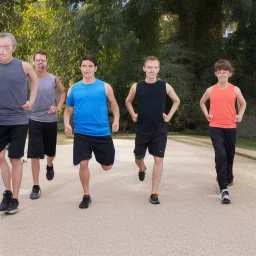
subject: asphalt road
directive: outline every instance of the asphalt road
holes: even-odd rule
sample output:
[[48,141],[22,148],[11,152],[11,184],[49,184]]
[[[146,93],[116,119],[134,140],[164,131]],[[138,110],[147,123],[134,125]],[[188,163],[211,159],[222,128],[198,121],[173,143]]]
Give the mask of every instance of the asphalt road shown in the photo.
[[[153,205],[148,202],[151,186],[151,172],[153,161],[151,156],[145,157],[148,169],[144,182],[139,181],[133,155],[133,140],[114,140],[117,152],[115,165],[111,171],[105,173],[93,158],[90,165],[91,175],[91,189],[92,203],[88,209],[82,210],[77,208],[82,198],[82,191],[78,174],[78,167],[72,166],[72,145],[58,146],[55,162],[55,179],[49,182],[45,177],[45,160],[41,161],[41,172],[40,177],[42,192],[41,198],[37,200],[30,200],[29,196],[32,186],[32,176],[29,162],[25,163],[22,185],[20,193],[20,212],[10,217],[0,212],[0,256],[6,256],[42,256],[52,255],[57,256],[86,255],[97,256],[120,255],[147,256],[151,255],[172,256],[227,256],[243,256],[256,255],[256,161],[239,156],[235,157],[235,185],[230,187],[231,205],[221,205],[218,187],[215,180],[214,155],[211,146],[203,145],[192,145],[169,140],[164,165],[164,171],[159,192],[160,205]],[[2,182],[0,184],[0,192],[4,190]]]

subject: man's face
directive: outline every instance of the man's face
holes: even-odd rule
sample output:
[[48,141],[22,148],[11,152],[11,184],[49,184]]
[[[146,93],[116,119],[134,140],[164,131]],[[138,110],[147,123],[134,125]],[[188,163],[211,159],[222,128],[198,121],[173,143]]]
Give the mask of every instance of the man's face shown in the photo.
[[46,70],[47,68],[47,59],[45,55],[37,54],[36,54],[34,58],[34,63],[35,69],[37,72],[41,72]]
[[158,61],[156,60],[152,61],[150,60],[146,62],[143,67],[143,71],[146,73],[146,77],[151,79],[155,79],[157,76],[160,70],[160,66]]
[[81,69],[81,74],[82,72],[83,77],[88,79],[94,77],[94,75],[97,70],[97,66],[92,62],[88,60],[83,60],[85,61],[82,61],[80,69]]
[[0,38],[0,63],[7,63],[12,59],[12,55],[14,50],[13,48],[12,41],[9,37],[2,37],[4,38]]
[[225,70],[221,69],[223,70],[218,70],[215,72],[215,76],[218,78],[218,82],[223,83],[227,82],[228,80],[232,75],[232,74],[229,70]]

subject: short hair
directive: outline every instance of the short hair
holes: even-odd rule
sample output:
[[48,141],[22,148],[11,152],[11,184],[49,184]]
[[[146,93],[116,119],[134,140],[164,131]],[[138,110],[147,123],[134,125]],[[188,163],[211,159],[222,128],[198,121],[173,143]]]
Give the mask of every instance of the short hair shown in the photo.
[[146,62],[151,61],[158,61],[158,62],[160,66],[160,62],[158,58],[154,56],[149,56],[145,58],[144,63],[144,67],[146,63]]
[[42,50],[40,50],[36,51],[33,55],[33,60],[35,60],[35,56],[36,54],[45,55],[47,60],[48,58],[48,56],[46,51]]
[[0,34],[0,38],[3,38],[7,37],[11,39],[13,48],[13,50],[14,52],[17,46],[17,42],[13,34],[6,32],[1,32]]
[[83,61],[88,60],[92,62],[97,68],[98,66],[97,61],[95,57],[91,55],[85,55],[80,62],[80,66],[81,66]]
[[234,69],[232,65],[229,61],[225,59],[220,59],[222,60],[217,61],[214,66],[214,70],[215,72],[219,70],[227,70],[231,72],[232,74],[234,71]]

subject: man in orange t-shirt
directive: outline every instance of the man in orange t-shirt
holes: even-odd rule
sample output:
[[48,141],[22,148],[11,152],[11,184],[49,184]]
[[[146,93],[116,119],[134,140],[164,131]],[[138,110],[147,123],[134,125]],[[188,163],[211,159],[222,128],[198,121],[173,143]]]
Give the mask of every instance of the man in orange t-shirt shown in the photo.
[[[222,59],[216,62],[214,67],[215,73],[214,73],[218,80],[218,83],[208,88],[200,100],[200,106],[205,116],[209,122],[211,140],[215,153],[215,160],[217,176],[217,180],[220,188],[221,196],[221,201],[224,205],[230,203],[229,193],[227,187],[228,186],[233,184],[233,164],[235,152],[236,136],[236,122],[241,122],[246,106],[246,102],[239,88],[231,84],[228,80],[233,74],[234,70],[231,64],[228,60]],[[210,110],[208,111],[205,104],[207,100],[210,100]],[[235,102],[238,101],[238,113],[236,113]]]

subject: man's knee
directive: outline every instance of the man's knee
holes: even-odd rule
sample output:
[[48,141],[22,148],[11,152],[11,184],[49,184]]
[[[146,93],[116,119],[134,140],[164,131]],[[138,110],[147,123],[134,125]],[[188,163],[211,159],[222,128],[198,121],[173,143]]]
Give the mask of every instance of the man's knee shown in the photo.
[[106,165],[101,165],[103,169],[103,170],[108,171],[112,168],[113,165],[105,166]]

